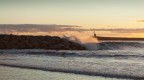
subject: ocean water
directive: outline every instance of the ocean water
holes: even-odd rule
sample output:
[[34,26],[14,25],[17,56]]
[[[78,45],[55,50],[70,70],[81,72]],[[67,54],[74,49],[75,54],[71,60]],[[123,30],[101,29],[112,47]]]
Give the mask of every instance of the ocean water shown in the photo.
[[[86,44],[87,47],[87,45],[94,48],[92,49],[80,51],[62,50],[45,50],[37,49],[17,50],[0,50],[0,64],[1,66],[17,68],[22,69],[27,69],[39,71],[49,72],[54,72],[58,73],[59,77],[61,76],[62,78],[62,74],[66,74],[70,76],[71,77],[75,77],[80,76],[83,78],[81,79],[76,78],[79,80],[92,80],[85,77],[94,79],[110,80],[114,80],[133,79],[139,79],[143,80],[144,78],[144,55],[143,42],[104,42],[100,44]],[[75,74],[72,76],[70,75]],[[58,79],[61,80],[63,79]],[[72,79],[75,80],[77,79]]]
[[0,74],[0,80],[120,80],[122,79],[111,78],[107,78],[99,76],[95,76],[81,75],[69,73],[55,72],[45,71],[30,69],[12,68],[14,67],[12,67],[0,66],[0,71],[1,69]]

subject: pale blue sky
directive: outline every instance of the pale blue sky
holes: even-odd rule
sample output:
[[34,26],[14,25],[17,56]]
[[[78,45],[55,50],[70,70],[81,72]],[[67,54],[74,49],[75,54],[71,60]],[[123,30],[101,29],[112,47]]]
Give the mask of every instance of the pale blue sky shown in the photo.
[[54,24],[73,25],[83,26],[86,28],[144,28],[144,23],[142,22],[137,22],[137,20],[143,20],[144,18],[144,0],[0,0],[0,24]]

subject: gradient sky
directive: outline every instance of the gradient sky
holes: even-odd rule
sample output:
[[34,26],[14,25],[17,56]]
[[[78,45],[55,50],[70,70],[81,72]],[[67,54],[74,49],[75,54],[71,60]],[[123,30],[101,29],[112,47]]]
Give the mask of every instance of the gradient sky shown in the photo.
[[144,28],[144,0],[0,0],[0,24],[54,24],[71,25],[75,25],[82,26],[85,28]]

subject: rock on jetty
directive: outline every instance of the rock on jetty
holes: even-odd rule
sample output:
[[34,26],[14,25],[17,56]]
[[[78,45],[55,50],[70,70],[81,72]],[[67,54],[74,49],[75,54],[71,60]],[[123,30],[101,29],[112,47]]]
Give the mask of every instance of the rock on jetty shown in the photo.
[[20,35],[0,35],[0,49],[41,49],[56,50],[85,50],[86,48],[79,44],[68,40],[66,39],[55,36],[51,37],[53,36],[36,36]]

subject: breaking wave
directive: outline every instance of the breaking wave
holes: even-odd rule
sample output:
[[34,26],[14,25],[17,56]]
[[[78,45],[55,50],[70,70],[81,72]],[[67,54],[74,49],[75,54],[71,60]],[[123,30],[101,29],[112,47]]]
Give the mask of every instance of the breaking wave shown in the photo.
[[[62,57],[66,58],[71,57],[82,57],[89,58],[87,57],[91,58],[89,57],[94,58],[119,58],[123,59],[132,58],[138,58],[143,59],[144,57],[143,49],[132,50],[128,49],[130,50],[104,50],[90,51],[86,51],[84,50],[80,51],[76,51],[72,50],[74,51],[68,50],[36,50],[33,49],[29,50],[0,50],[0,54],[2,55],[3,54],[17,54],[32,55],[38,55],[53,56]],[[3,60],[5,60],[4,58]]]
[[139,80],[140,79],[144,79],[144,71],[143,67],[144,67],[143,61],[144,59],[144,55],[143,50],[108,50],[88,51],[74,51],[68,50],[70,51],[58,50],[60,51],[52,50],[0,50],[1,54],[2,53],[0,57],[0,66],[6,66],[19,68],[30,69],[48,71],[59,72],[70,73],[87,75],[98,76],[109,77],[118,78],[131,79],[135,79]]
[[87,49],[90,50],[123,50],[136,49],[143,49],[144,47],[144,42],[103,42],[99,43],[87,43],[83,45],[86,46]]
[[[15,67],[19,68],[30,69],[40,70],[57,72],[61,72],[79,74],[90,75],[97,76],[112,77],[117,78],[136,79],[144,79],[144,63],[143,65],[144,57],[144,49],[143,51],[144,46],[144,42],[103,42],[97,43],[94,41],[95,42],[87,43],[81,43],[81,44],[85,46],[88,50],[75,51],[73,50],[50,50],[34,49],[14,50],[16,49],[8,50],[0,50],[0,65],[3,66]],[[79,43],[80,43],[80,41],[80,40],[74,37],[75,38],[70,38]],[[89,51],[89,50],[93,50],[94,51]],[[92,38],[88,39],[91,40],[91,39]]]

